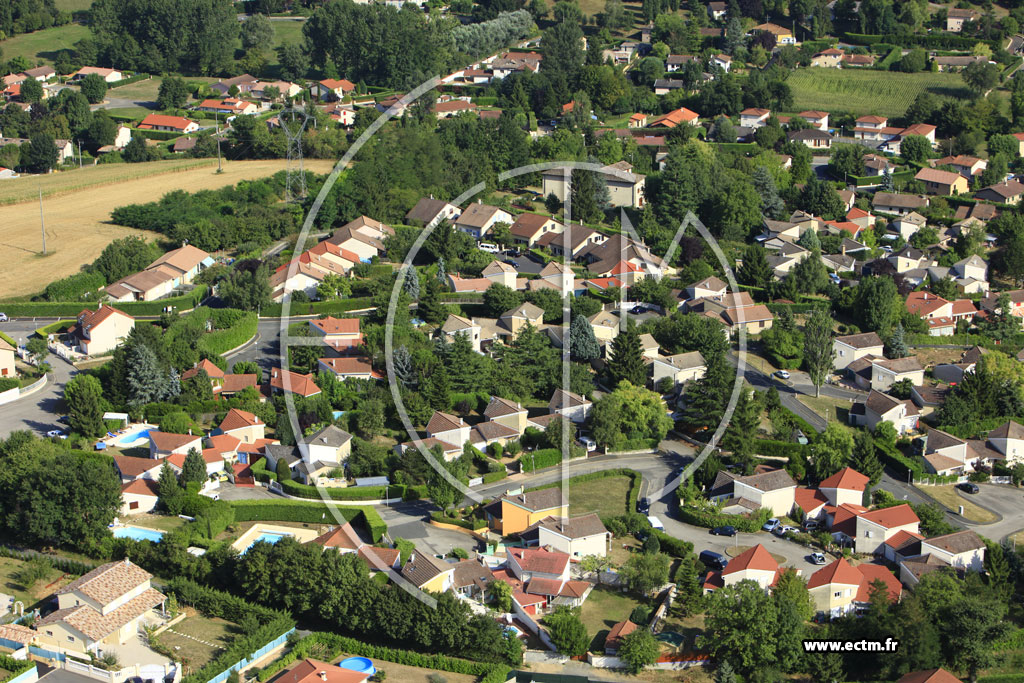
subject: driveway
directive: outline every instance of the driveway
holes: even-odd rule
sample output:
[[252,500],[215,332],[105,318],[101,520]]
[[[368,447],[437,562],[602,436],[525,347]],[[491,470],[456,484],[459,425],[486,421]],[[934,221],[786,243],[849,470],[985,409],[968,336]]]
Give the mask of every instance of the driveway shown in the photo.
[[[0,438],[6,438],[12,431],[28,429],[41,436],[51,429],[62,427],[56,421],[59,407],[62,403],[64,385],[71,379],[76,370],[72,365],[51,354],[47,359],[52,368],[47,385],[41,390],[0,407]],[[36,328],[49,321],[16,320],[0,325],[0,330],[19,343],[24,343]]]
[[[962,521],[961,525],[973,530],[980,535],[996,541],[1001,541],[1008,536],[1024,528],[1024,491],[1011,486],[990,484],[979,484],[979,494],[965,494],[957,489],[958,495],[988,509],[1001,517],[997,522],[981,525]],[[953,515],[956,520],[960,516]]]

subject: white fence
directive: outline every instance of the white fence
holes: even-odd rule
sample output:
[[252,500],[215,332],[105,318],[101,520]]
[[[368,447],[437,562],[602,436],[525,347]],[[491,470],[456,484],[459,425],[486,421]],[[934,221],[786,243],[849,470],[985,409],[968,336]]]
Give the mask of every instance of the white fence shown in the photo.
[[547,632],[541,628],[532,615],[526,612],[520,604],[513,598],[512,601],[513,612],[517,618],[529,628],[543,643],[547,647],[553,651],[557,651],[557,647],[552,642]]
[[96,667],[68,656],[63,663],[63,668],[69,671],[98,680],[113,683],[122,683],[128,679],[137,677],[145,681],[154,681],[158,683],[169,680],[178,683],[181,679],[181,669],[172,665],[137,665],[117,671],[110,671]]

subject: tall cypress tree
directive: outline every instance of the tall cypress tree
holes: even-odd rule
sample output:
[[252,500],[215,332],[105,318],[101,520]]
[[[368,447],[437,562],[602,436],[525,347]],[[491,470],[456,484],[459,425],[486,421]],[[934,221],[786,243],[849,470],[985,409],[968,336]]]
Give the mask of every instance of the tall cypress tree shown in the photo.
[[190,448],[187,454],[182,467],[182,483],[186,484],[194,482],[201,484],[206,480],[207,476],[205,463],[201,455],[195,448]]
[[572,358],[579,361],[586,362],[597,358],[600,354],[600,347],[594,334],[592,326],[587,318],[581,315],[577,315],[572,318],[569,331],[569,347]]
[[432,324],[441,324],[445,318],[445,308],[443,304],[440,300],[440,284],[434,279],[428,279],[425,287],[421,288],[421,297],[418,304],[417,312],[419,317],[426,322]]
[[611,355],[607,368],[607,373],[612,389],[624,380],[629,382],[635,386],[645,386],[647,375],[646,367],[643,362],[643,351],[639,336],[634,327],[619,333],[612,342]]
[[158,480],[158,499],[160,504],[168,513],[176,515],[181,512],[182,504],[183,492],[176,476],[166,460],[165,460],[162,466]]
[[715,426],[721,421],[730,395],[731,380],[733,375],[732,369],[722,352],[716,352],[707,357],[705,376],[695,382],[685,395],[686,407],[685,421],[692,426]]

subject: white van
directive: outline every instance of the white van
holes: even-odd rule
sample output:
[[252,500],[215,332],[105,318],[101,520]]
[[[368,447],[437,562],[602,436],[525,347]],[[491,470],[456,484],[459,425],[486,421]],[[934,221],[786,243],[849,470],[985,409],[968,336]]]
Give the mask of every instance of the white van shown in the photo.
[[491,243],[487,243],[481,242],[478,247],[481,250],[488,253],[497,254],[502,250],[496,245]]

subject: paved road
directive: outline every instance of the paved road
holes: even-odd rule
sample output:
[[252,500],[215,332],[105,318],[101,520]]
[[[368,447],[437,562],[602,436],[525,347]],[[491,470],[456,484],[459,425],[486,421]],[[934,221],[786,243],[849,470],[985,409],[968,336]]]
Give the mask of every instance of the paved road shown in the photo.
[[[48,383],[43,389],[9,404],[0,407],[0,438],[4,438],[13,431],[28,429],[41,435],[50,430],[61,426],[56,421],[58,406],[62,403],[63,387],[75,371],[74,367],[57,357],[51,355],[48,359],[53,369]],[[45,323],[28,320],[16,320],[0,325],[0,330],[20,343],[26,341],[36,328]]]

